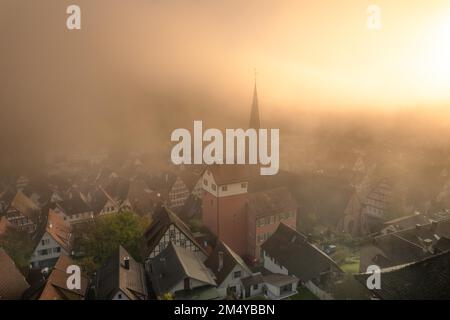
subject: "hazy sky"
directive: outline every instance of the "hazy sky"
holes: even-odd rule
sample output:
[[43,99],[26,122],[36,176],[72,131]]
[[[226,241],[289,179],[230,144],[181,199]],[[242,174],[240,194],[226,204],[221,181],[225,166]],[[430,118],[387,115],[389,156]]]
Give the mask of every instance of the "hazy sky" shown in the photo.
[[[447,108],[450,98],[450,2],[446,0],[334,0],[297,1],[277,0],[72,0],[0,0],[0,106],[4,132],[2,140],[21,139],[30,140],[30,132],[35,133],[34,138],[62,145],[70,142],[82,144],[91,139],[110,142],[161,133],[158,129],[163,123],[172,128],[192,120],[206,118],[235,121],[235,111],[239,111],[240,125],[244,125],[249,112],[255,67],[258,72],[258,83],[263,119],[282,114],[294,118],[302,110],[379,110]],[[78,4],[82,11],[82,31],[68,31],[65,26],[68,4]],[[370,4],[380,5],[382,17],[382,29],[377,32],[366,28],[367,8]]]

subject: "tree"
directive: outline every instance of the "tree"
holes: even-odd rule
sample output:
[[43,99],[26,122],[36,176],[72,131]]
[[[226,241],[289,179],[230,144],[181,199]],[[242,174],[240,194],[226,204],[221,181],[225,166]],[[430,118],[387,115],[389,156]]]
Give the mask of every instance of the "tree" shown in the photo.
[[121,245],[138,261],[140,261],[140,256],[139,245],[143,234],[148,224],[148,219],[129,212],[123,212],[125,213],[113,214],[96,218],[93,224],[88,225],[75,246],[76,251],[83,253],[83,257],[78,261],[84,268],[88,272],[96,269],[104,263],[108,257],[112,255],[117,248]]
[[8,229],[0,238],[0,247],[3,247],[4,249],[15,263],[17,267],[22,269],[28,267],[30,262],[30,258],[33,252],[34,248],[33,242],[29,236],[26,232],[17,231],[12,229]]

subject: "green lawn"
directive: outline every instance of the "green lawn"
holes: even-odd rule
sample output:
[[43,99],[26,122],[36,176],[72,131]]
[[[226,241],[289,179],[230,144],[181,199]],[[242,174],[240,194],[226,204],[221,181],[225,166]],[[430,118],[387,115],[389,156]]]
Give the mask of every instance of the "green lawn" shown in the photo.
[[244,299],[246,300],[267,300],[264,295],[259,295],[249,298]]
[[343,271],[350,274],[359,273],[360,263],[359,259],[358,257],[355,257],[351,258],[347,258],[344,263],[340,266]]
[[288,298],[288,300],[318,300],[318,298],[306,288],[302,286],[301,286],[297,288],[298,293]]

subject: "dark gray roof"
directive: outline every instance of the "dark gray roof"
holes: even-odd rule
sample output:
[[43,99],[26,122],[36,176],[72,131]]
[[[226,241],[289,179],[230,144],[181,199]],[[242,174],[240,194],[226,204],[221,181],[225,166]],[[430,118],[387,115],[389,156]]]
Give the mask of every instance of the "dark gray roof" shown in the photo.
[[[148,297],[147,284],[144,267],[141,263],[136,262],[124,248],[120,246],[101,268],[98,272],[96,281],[97,289],[97,299],[110,300],[120,289],[129,299],[134,300],[145,299]],[[129,258],[129,269],[126,269],[124,263],[124,258]]]
[[171,242],[151,263],[151,279],[154,291],[158,295],[162,295],[171,291],[173,287],[188,277],[204,283],[206,285],[216,285],[213,274],[202,262],[197,254],[176,245]]
[[13,260],[9,256],[3,248],[0,248],[0,268],[1,272],[0,277],[0,300],[6,300],[11,299],[15,300],[21,298],[23,293],[29,288],[29,284],[26,281],[24,277],[16,266]]
[[381,267],[388,267],[417,261],[434,254],[425,248],[424,240],[428,239],[433,242],[433,248],[442,251],[438,248],[444,246],[444,239],[438,244],[438,240],[443,237],[450,238],[450,219],[445,220],[436,221],[423,225],[418,225],[414,227],[396,232],[390,233],[373,238],[372,243],[368,245],[361,250],[361,261],[363,266],[373,264],[379,265]]
[[[381,289],[377,289],[371,290],[375,295],[382,299],[388,299],[419,300],[430,299],[435,300],[442,299],[446,300],[450,299],[450,251],[448,251],[420,261],[395,267],[384,269],[381,272]],[[365,285],[370,274],[360,274],[355,276],[358,281]]]
[[63,210],[65,214],[70,216],[73,215],[92,211],[92,210],[86,202],[82,199],[80,195],[77,195],[73,197],[73,198],[65,200],[57,204]]
[[325,272],[331,271],[342,272],[337,265],[331,258],[318,248],[312,244],[308,242],[307,237],[286,225],[281,222],[275,233],[260,246],[270,257],[275,259],[276,263],[280,264],[288,269],[289,273],[294,275],[302,281],[306,282],[316,278],[321,274]]
[[[221,284],[230,273],[236,265],[241,266],[247,273],[251,274],[251,271],[239,255],[238,255],[222,241],[218,241],[218,242],[213,251],[205,262],[205,265],[213,271],[216,277],[217,284]],[[219,254],[221,251],[223,254],[223,266],[219,271]]]
[[273,215],[286,212],[286,211],[296,209],[298,207],[296,202],[287,188],[283,187],[278,187],[278,188],[257,192],[249,194],[248,207],[248,211],[250,216],[260,217]]
[[258,274],[254,274],[248,277],[243,278],[241,279],[242,285],[246,288],[247,288],[256,284],[259,284],[264,282],[264,278],[262,274],[260,273],[256,273]]

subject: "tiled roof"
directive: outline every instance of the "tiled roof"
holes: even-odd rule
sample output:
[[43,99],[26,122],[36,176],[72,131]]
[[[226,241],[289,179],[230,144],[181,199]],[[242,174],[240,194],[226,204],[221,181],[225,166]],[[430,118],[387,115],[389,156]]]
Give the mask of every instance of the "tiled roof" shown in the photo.
[[307,241],[307,237],[281,222],[275,233],[260,246],[270,257],[275,259],[275,262],[287,268],[290,274],[294,275],[304,282],[317,278],[321,273],[329,271],[331,269],[340,273],[340,269],[332,259],[317,247]]
[[[407,229],[379,236],[373,238],[372,243],[364,247],[361,251],[361,257],[362,265],[376,264],[382,267],[386,267],[408,263],[423,259],[436,253],[425,248],[425,240],[431,240],[433,249],[439,250],[439,246],[436,246],[440,238],[450,238],[450,218],[444,220],[436,221],[424,225],[420,225]],[[376,260],[384,257],[382,262]],[[440,246],[443,246],[443,241],[441,241]]]
[[30,292],[30,294],[40,300],[84,300],[89,286],[89,280],[86,275],[82,274],[81,277],[81,289],[68,289],[67,284],[67,280],[70,275],[66,272],[68,267],[75,264],[68,256],[62,254],[59,258],[56,264],[52,270],[48,278],[40,283],[36,284],[36,288],[30,288],[30,290],[35,289],[33,293]]
[[[428,299],[437,300],[439,299],[450,300],[450,251],[443,253],[412,263],[381,270],[381,289],[373,289],[372,292],[381,299],[423,300]],[[358,281],[365,285],[370,274],[360,274],[355,276]]]
[[[147,299],[148,295],[147,284],[144,267],[141,263],[136,262],[132,256],[131,256],[121,245],[100,269],[98,272],[96,284],[97,286],[97,299],[107,300],[112,299],[115,294],[120,290],[131,300]],[[129,269],[125,268],[124,259],[129,257]]]
[[243,165],[228,165],[225,164],[221,165],[214,165],[210,166],[205,169],[210,171],[214,177],[215,182],[220,186],[221,185],[227,184],[244,182],[248,182],[250,174],[247,166]]
[[11,207],[17,210],[22,214],[28,218],[35,222],[37,222],[39,214],[39,208],[37,204],[23,193],[20,191],[18,191],[15,196],[11,203]]
[[208,285],[216,285],[212,272],[204,265],[197,254],[184,248],[175,245],[171,242],[164,251],[159,254],[156,258],[152,260],[151,267],[151,275],[152,283],[155,291],[159,296],[168,292],[177,284],[187,277],[194,279]]
[[65,214],[70,216],[73,215],[92,211],[88,204],[84,201],[80,195],[76,195],[78,196],[75,196],[70,199],[65,200],[59,203],[58,206],[63,210]]
[[16,266],[14,262],[5,251],[3,248],[0,248],[0,300],[16,300],[21,299],[23,293],[29,288],[29,284],[26,282],[25,278],[21,273]]
[[[251,271],[239,255],[238,255],[222,241],[219,241],[213,251],[205,262],[206,266],[213,271],[216,277],[216,283],[221,284],[234,268],[237,264],[238,265],[249,274],[251,274]],[[222,252],[223,256],[223,266],[219,271],[219,253]]]
[[46,231],[62,248],[66,250],[66,252],[70,253],[72,245],[72,232],[70,224],[64,220],[62,216],[52,210],[49,210]]
[[165,233],[171,224],[173,224],[201,250],[206,254],[207,254],[205,250],[194,238],[188,226],[173,212],[168,208],[163,206],[154,214],[152,222],[148,228],[145,232],[143,237],[141,249],[143,259],[146,259],[157,245],[159,244],[161,238]]
[[250,216],[260,217],[283,213],[289,210],[297,209],[297,204],[289,191],[284,187],[280,187],[274,189],[263,191],[258,192],[249,194],[248,207],[248,211]]

